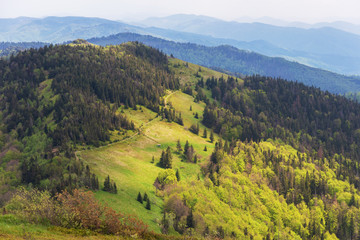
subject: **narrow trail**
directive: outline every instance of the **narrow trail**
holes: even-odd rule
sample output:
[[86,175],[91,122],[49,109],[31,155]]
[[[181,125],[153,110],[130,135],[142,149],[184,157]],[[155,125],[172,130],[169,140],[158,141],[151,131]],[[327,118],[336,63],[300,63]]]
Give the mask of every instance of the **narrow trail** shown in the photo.
[[[149,136],[145,134],[145,127],[150,124],[156,120],[160,118],[160,116],[158,116],[149,121],[139,127],[137,132],[136,132],[132,135],[119,141],[110,143],[103,146],[101,146],[95,149],[100,149],[106,147],[112,146],[113,145],[122,143],[132,139],[137,136],[140,135],[142,135],[147,138],[157,143],[159,143],[158,141]],[[179,91],[180,90],[175,90],[177,91],[172,92],[164,98],[164,105],[167,106],[167,102],[168,98]],[[79,151],[75,151],[75,156],[76,160],[79,160],[78,155],[82,150],[77,150]]]

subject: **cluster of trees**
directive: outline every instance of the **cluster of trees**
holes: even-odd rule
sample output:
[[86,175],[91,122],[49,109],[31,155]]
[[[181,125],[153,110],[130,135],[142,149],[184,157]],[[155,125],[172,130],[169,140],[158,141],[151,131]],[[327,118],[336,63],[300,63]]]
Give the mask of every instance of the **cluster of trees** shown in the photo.
[[166,119],[170,122],[174,122],[178,123],[178,124],[183,126],[183,119],[181,113],[182,112],[176,113],[176,112],[174,108],[167,109],[169,108],[165,107],[160,109],[159,113],[162,117],[162,119]]
[[[172,228],[181,233],[193,235],[199,237],[250,239],[255,238],[273,239],[278,237],[286,239],[355,239],[359,237],[360,220],[357,216],[360,212],[360,194],[347,178],[341,180],[337,179],[336,174],[340,166],[335,164],[336,158],[321,158],[300,152],[280,141],[269,140],[258,142],[218,142],[208,164],[201,169],[206,179],[190,182],[168,181],[167,185],[177,183],[170,187],[164,188],[165,200],[163,223],[164,233]],[[174,175],[168,174],[169,178],[174,179]]]
[[111,181],[110,178],[109,174],[105,179],[104,182],[103,192],[104,191],[106,191],[112,193],[117,194],[117,188],[116,183]]
[[151,202],[149,197],[145,191],[143,197],[139,191],[137,198],[137,201],[141,203],[142,205],[144,201],[145,203],[146,201],[146,205],[145,208],[149,210],[151,210]]
[[48,44],[47,43],[41,42],[0,42],[0,57],[7,57],[13,54],[15,54],[21,51],[32,48],[39,48],[44,46]]
[[166,151],[163,150],[161,154],[160,160],[159,162],[159,166],[166,169],[167,168],[172,168],[172,157],[171,148],[169,147],[167,147]]
[[184,146],[184,151],[183,153],[186,161],[188,162],[192,162],[197,163],[197,158],[198,158],[194,149],[192,145],[191,146],[187,140]]
[[[96,176],[88,172],[84,166],[76,167],[74,151],[76,145],[90,145],[99,146],[104,142],[110,140],[110,131],[134,130],[134,124],[116,110],[121,106],[136,108],[136,104],[143,105],[158,112],[161,104],[160,97],[165,94],[165,89],[179,89],[179,82],[169,70],[167,56],[156,50],[138,43],[130,43],[119,46],[99,47],[79,42],[81,44],[59,45],[50,45],[42,48],[26,50],[8,58],[0,60],[0,91],[2,98],[0,105],[2,134],[9,142],[6,149],[0,151],[15,150],[21,154],[15,160],[20,167],[11,169],[19,169],[23,183],[30,183],[42,189],[49,189],[54,193],[65,189],[85,186],[91,189],[100,189]],[[6,176],[4,185],[15,185],[19,183]],[[175,120],[182,119],[177,115]],[[173,111],[167,115],[172,116]]]
[[228,140],[234,139],[259,141],[270,138],[279,138],[300,150],[317,151],[322,148],[324,157],[340,154],[355,160],[359,160],[360,128],[360,104],[349,100],[344,97],[331,94],[312,87],[307,87],[301,84],[283,80],[254,76],[246,78],[243,83],[234,78],[206,79],[206,86],[212,93],[213,98],[222,104],[220,108],[216,103],[209,103],[204,110],[203,123]]

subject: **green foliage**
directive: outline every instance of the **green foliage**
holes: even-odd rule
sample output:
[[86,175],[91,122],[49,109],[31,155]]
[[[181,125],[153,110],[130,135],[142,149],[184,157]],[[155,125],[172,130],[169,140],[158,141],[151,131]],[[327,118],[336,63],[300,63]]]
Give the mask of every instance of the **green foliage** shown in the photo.
[[172,169],[166,169],[160,172],[159,173],[157,179],[156,179],[160,186],[164,187],[166,185],[173,184],[177,182],[176,172]]

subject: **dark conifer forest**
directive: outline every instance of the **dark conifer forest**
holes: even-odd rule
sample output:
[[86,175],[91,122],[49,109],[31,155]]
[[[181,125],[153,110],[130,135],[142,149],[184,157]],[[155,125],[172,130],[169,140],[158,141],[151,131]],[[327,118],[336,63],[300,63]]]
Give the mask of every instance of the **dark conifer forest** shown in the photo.
[[[160,96],[164,95],[165,89],[179,89],[179,82],[169,70],[166,56],[156,50],[137,43],[124,44],[120,46],[98,47],[76,41],[69,45],[52,45],[43,47],[38,50],[32,49],[21,52],[7,60],[0,60],[1,117],[2,141],[1,147],[9,148],[12,154],[20,152],[16,159],[20,167],[21,182],[34,185],[42,189],[46,180],[46,189],[50,189],[55,193],[67,187],[86,186],[92,189],[99,189],[98,181],[88,168],[81,162],[74,160],[74,145],[83,144],[98,146],[102,143],[110,140],[110,131],[117,130],[135,130],[134,124],[123,115],[116,112],[119,106],[123,105],[127,108],[134,108],[138,104],[145,106],[154,111],[158,111],[160,104]],[[15,182],[15,173],[6,182],[11,185]]]

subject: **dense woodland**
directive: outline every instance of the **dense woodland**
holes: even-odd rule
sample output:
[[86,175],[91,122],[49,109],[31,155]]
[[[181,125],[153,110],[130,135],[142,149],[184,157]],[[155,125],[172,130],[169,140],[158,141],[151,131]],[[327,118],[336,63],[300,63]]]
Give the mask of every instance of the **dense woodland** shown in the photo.
[[32,48],[39,48],[44,46],[48,44],[41,42],[0,42],[0,57],[4,57],[8,56],[12,54],[16,54],[20,51],[21,51]]
[[[80,188],[106,191],[116,195],[118,189],[111,176],[107,176],[102,184],[89,167],[74,156],[77,147],[96,147],[110,142],[110,136],[136,131],[134,123],[121,113],[121,109],[128,108],[138,109],[139,105],[155,112],[164,121],[185,125],[181,113],[162,99],[167,89],[176,90],[180,89],[194,97],[194,104],[200,103],[206,106],[203,113],[197,112],[192,115],[197,124],[181,127],[182,130],[209,140],[215,147],[209,158],[200,160],[196,143],[187,141],[174,143],[176,151],[169,146],[163,149],[157,165],[163,168],[155,180],[156,194],[164,199],[162,210],[163,217],[159,220],[163,233],[178,233],[199,238],[268,239],[360,239],[360,180],[359,176],[360,114],[360,103],[298,83],[278,79],[256,76],[240,79],[232,77],[203,78],[201,68],[183,87],[169,65],[168,57],[159,51],[136,42],[115,46],[101,47],[79,40],[69,45],[47,46],[43,48],[27,50],[0,62],[0,131],[1,160],[0,165],[0,205],[4,206],[19,185],[27,186],[30,190],[20,189],[6,205],[6,209],[24,217],[29,221],[38,223],[44,221],[60,227],[87,226],[83,228],[107,234],[121,233],[146,235],[146,226],[135,218],[118,214],[112,210],[99,205],[90,193],[73,189]],[[186,180],[179,169],[172,169],[175,156],[185,164],[198,167],[202,171],[190,181]],[[151,211],[152,206],[147,194],[139,192],[136,200],[140,202],[147,201],[143,211]],[[39,203],[59,212],[49,213],[45,207],[40,209],[37,216],[32,210]],[[75,209],[82,209],[79,216],[69,218],[67,226],[63,220]],[[85,205],[95,207],[89,208],[75,202],[85,198]],[[98,214],[91,221],[87,221],[89,214]],[[186,69],[188,64],[175,66]],[[214,143],[214,132],[219,141]],[[22,209],[21,203],[29,207]]]
[[179,88],[179,82],[169,70],[166,56],[158,51],[140,44],[134,43],[104,48],[93,46],[82,41],[77,41],[70,45],[46,46],[37,50],[33,49],[27,50],[0,62],[1,124],[1,133],[2,169],[13,169],[7,172],[2,171],[2,193],[21,183],[31,184],[42,189],[48,189],[53,193],[61,191],[62,189],[86,186],[92,189],[99,189],[97,177],[81,162],[74,159],[75,144],[81,144],[98,146],[102,143],[110,140],[110,131],[121,131],[134,130],[134,124],[116,110],[121,106],[135,108],[137,103],[156,111],[160,110],[160,98],[164,93],[165,89],[175,89]]

